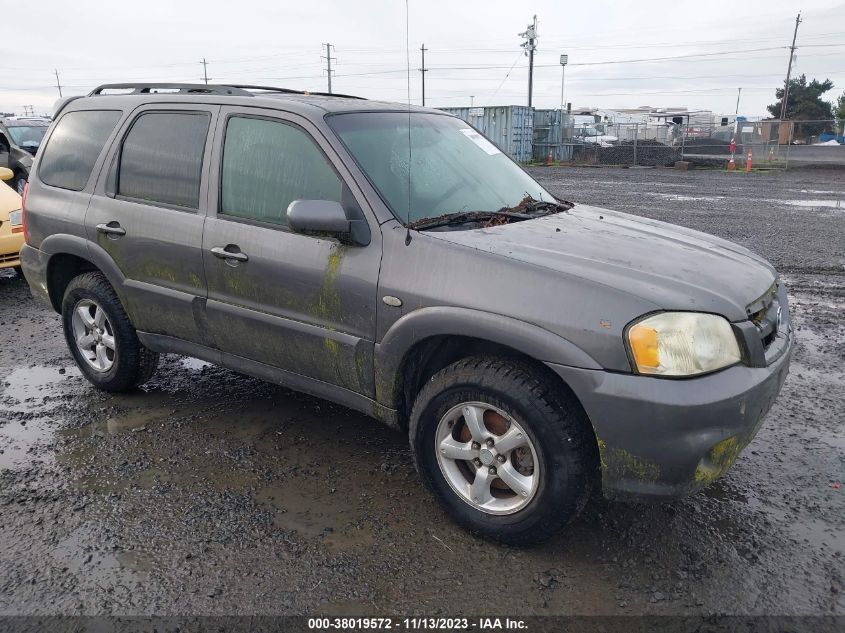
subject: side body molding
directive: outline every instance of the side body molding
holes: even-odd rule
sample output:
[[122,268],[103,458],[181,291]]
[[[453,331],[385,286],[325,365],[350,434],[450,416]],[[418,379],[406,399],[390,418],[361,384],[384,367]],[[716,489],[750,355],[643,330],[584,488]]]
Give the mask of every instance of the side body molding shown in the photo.
[[419,309],[403,316],[392,325],[375,348],[376,401],[388,407],[397,408],[401,400],[401,374],[406,353],[416,344],[428,338],[441,335],[462,336],[485,340],[509,347],[540,361],[587,369],[602,369],[600,365],[584,351],[569,341],[547,330],[523,321],[482,311],[456,307],[430,307]]

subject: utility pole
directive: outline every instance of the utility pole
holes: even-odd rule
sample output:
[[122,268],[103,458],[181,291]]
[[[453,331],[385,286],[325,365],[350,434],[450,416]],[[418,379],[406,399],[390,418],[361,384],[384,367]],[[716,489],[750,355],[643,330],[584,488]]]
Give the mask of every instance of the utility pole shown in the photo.
[[57,69],[54,70],[57,83],[56,86],[58,90],[60,98],[62,98],[63,97],[62,92],[62,87],[60,83],[59,74]]
[[786,119],[787,111],[787,104],[789,93],[789,86],[794,55],[796,47],[796,43],[798,27],[801,22],[801,16],[800,11],[796,18],[792,44],[790,47],[790,54],[787,73],[785,83],[780,120]]
[[23,105],[24,111],[24,116],[30,116],[34,115],[34,107],[31,105]]
[[738,93],[736,105],[736,109],[735,114],[738,114],[739,105],[740,101],[740,97],[742,88],[740,86],[738,89]]
[[327,65],[326,72],[327,70],[328,86],[328,93],[331,94],[332,92],[332,76],[333,72],[331,66],[332,60],[337,61],[337,59],[331,56],[331,49],[334,48],[330,43],[325,43],[324,45],[326,49],[326,56],[320,58],[326,60]]
[[526,40],[520,45],[524,48],[529,59],[528,99],[528,108],[532,107],[533,85],[533,76],[534,52],[536,48],[537,32],[537,16],[533,16],[533,23],[528,26],[525,32],[519,34],[519,36]]
[[203,66],[204,78],[204,82],[207,86],[209,79],[207,73],[207,62],[205,58],[204,57],[201,63]]
[[474,107],[474,95],[470,95],[471,101],[471,108]]
[[426,50],[424,43],[420,47],[421,53],[421,68],[420,68],[422,80],[422,106],[425,107],[425,74],[428,70],[425,66],[425,54]]

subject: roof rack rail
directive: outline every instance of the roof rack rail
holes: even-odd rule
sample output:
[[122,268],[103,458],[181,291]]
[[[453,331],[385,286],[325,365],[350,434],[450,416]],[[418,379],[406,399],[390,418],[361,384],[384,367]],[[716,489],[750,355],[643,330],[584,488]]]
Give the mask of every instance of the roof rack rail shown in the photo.
[[88,96],[104,95],[110,90],[132,91],[124,94],[150,94],[160,90],[182,94],[209,94],[232,95],[248,96],[252,93],[231,86],[181,83],[170,83],[146,82],[144,83],[117,83],[100,85],[91,92]]
[[250,90],[296,94],[322,96],[366,100],[366,98],[358,96],[338,93],[332,93],[313,91],[288,89],[284,88],[254,85],[231,84],[229,87],[246,90]]
[[267,86],[234,84],[228,85],[177,83],[168,83],[147,82],[143,83],[125,83],[103,84],[94,89],[88,96],[108,95],[108,91],[116,90],[121,91],[129,91],[120,94],[152,94],[159,90],[175,94],[207,94],[237,96],[255,96],[255,91],[285,94],[297,94],[359,99],[365,99],[361,97],[334,93],[314,92]]

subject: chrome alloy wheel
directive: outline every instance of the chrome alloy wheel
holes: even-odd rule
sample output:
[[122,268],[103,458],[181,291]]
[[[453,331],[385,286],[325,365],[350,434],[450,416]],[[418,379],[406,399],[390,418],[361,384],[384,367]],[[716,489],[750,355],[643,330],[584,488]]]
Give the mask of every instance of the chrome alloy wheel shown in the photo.
[[534,446],[522,427],[509,414],[495,406],[479,402],[466,402],[452,408],[440,419],[435,436],[435,449],[440,470],[453,490],[469,505],[485,513],[503,515],[515,513],[527,505],[536,493],[540,480],[539,463]]
[[73,338],[81,355],[92,368],[99,372],[106,372],[111,369],[115,361],[115,353],[116,347],[113,329],[102,307],[94,301],[89,299],[83,299],[76,304],[73,310],[71,322],[73,333]]

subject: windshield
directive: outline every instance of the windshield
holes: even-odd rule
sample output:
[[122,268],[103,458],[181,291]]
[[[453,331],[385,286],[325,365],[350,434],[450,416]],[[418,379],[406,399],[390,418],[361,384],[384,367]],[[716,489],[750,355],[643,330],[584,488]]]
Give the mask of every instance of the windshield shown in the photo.
[[586,127],[582,129],[581,136],[588,137],[598,136],[602,135],[602,132],[595,128],[591,127]]
[[420,113],[411,113],[411,167],[409,196],[408,113],[391,112],[387,113],[352,113],[330,116],[327,120],[399,220],[410,223],[455,212],[496,211],[506,207],[515,207],[527,197],[540,201],[554,201],[553,197],[497,148],[462,120],[450,116]]
[[10,126],[8,129],[10,135],[15,144],[21,147],[38,147],[42,141],[48,126]]

